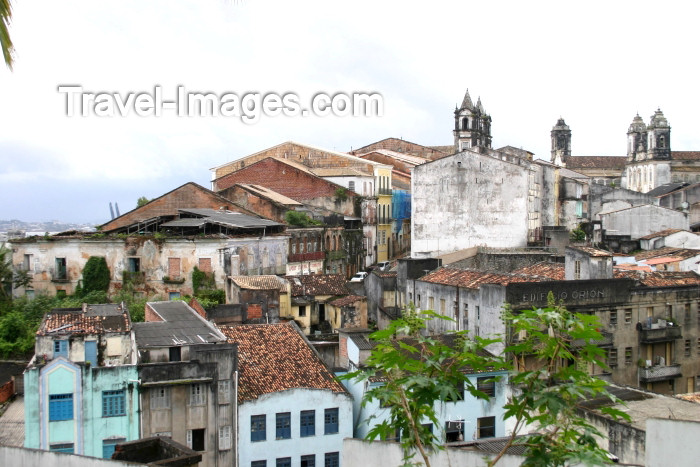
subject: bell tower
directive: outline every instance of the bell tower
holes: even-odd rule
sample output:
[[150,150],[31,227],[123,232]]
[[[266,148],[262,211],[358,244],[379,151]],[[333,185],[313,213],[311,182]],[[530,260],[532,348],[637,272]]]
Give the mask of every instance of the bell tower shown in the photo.
[[637,114],[630,125],[627,134],[628,143],[627,148],[627,161],[632,162],[638,160],[643,160],[646,158],[647,146],[647,128],[639,114]]
[[648,158],[656,160],[671,160],[670,139],[670,126],[668,122],[660,109],[658,109],[651,118],[650,122],[647,128],[648,142]]
[[565,122],[563,118],[559,118],[556,124],[552,129],[551,134],[551,163],[565,167],[568,159],[571,155],[571,131],[569,127]]
[[479,97],[476,105],[473,104],[468,90],[467,90],[460,108],[456,107],[454,112],[455,118],[454,139],[455,151],[458,152],[471,148],[482,147],[491,148],[491,117],[485,112]]

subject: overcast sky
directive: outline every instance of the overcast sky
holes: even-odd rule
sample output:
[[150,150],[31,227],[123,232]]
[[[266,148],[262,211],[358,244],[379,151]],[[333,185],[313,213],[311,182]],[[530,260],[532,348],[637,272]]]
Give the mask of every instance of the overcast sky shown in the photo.
[[[700,150],[697,4],[693,2],[597,1],[478,1],[441,2],[213,0],[209,1],[72,1],[14,0],[14,20],[10,29],[17,51],[15,71],[0,68],[0,219],[102,223],[109,220],[109,201],[118,203],[122,213],[134,208],[139,196],[156,197],[192,180],[209,188],[210,168],[289,140],[344,152],[392,136],[425,145],[452,144],[453,111],[467,88],[492,117],[493,147],[511,145],[533,151],[537,157],[549,159],[551,129],[561,115],[572,129],[573,155],[626,155],[626,131],[637,111],[646,123],[659,106],[672,126],[672,150]],[[166,98],[175,95],[178,84],[190,91],[222,93],[297,92],[303,105],[317,92],[379,92],[385,100],[383,117],[263,117],[253,126],[233,117],[180,117],[165,111],[162,116],[68,117],[59,85],[79,85],[89,92],[148,92],[161,85]]]

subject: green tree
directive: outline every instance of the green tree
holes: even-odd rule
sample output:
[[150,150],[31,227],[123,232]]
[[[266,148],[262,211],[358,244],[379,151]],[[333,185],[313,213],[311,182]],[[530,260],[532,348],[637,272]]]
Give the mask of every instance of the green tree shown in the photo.
[[[366,368],[348,374],[344,378],[359,381],[379,375],[386,383],[365,393],[363,405],[375,399],[390,410],[389,419],[372,427],[368,435],[369,439],[393,437],[397,429],[401,431],[401,441],[406,466],[418,452],[426,466],[430,467],[430,452],[443,448],[437,438],[422,426],[423,422],[437,423],[436,406],[454,398],[456,384],[464,383],[471,396],[479,398],[489,397],[472,385],[462,369],[481,370],[510,370],[510,383],[519,392],[505,405],[505,417],[513,420],[515,427],[504,448],[488,465],[493,466],[511,446],[524,446],[526,450],[525,466],[561,466],[577,462],[596,465],[609,463],[606,452],[597,446],[596,437],[603,436],[577,412],[577,403],[589,397],[606,397],[617,401],[607,390],[604,382],[586,373],[585,368],[590,364],[604,366],[602,351],[590,342],[600,339],[599,324],[594,316],[570,313],[565,308],[554,303],[550,296],[549,307],[515,313],[505,309],[504,317],[514,336],[526,336],[509,346],[502,356],[485,356],[484,349],[499,340],[476,337],[468,339],[464,331],[454,333],[456,345],[446,346],[441,339],[423,335],[426,321],[430,319],[450,319],[429,311],[418,314],[409,309],[386,329],[372,334],[371,338],[377,342],[367,362]],[[518,436],[525,425],[536,426],[537,434]],[[604,412],[616,417],[628,418],[624,413],[608,408]]]
[[103,257],[91,256],[86,263],[85,267],[83,268],[82,293],[85,294],[95,291],[107,292],[109,288],[111,277],[109,269],[105,258]]
[[137,208],[141,207],[150,202],[150,200],[144,196],[142,196],[138,198],[137,203]]
[[13,60],[14,48],[9,33],[9,26],[12,14],[10,2],[9,0],[0,0],[0,46],[6,66],[11,70],[12,70],[14,58]]

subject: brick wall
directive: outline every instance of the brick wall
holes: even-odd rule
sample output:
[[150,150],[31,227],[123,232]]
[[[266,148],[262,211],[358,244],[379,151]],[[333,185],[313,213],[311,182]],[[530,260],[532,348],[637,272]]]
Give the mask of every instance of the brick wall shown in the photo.
[[192,298],[188,304],[191,308],[192,308],[201,316],[205,319],[207,319],[206,311],[198,301],[196,298]]
[[255,304],[249,304],[247,310],[247,318],[248,320],[257,319],[261,319],[262,317],[263,311],[261,305]]
[[233,185],[218,193],[226,199],[229,199],[241,206],[264,217],[281,223],[285,223],[285,216],[287,208],[264,198],[258,196],[237,185]]
[[145,322],[154,322],[163,321],[163,319],[149,306],[151,305],[146,304],[145,309],[145,316],[144,318]]
[[13,382],[12,380],[7,382],[7,383],[0,387],[0,403],[3,403],[9,399],[14,395],[14,380]]

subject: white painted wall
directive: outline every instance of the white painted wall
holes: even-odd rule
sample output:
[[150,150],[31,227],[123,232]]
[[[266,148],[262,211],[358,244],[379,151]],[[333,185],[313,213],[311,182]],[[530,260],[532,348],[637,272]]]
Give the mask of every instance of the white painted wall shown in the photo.
[[668,229],[676,229],[689,230],[689,224],[688,215],[685,213],[652,205],[644,205],[605,214],[600,214],[602,225],[609,235],[630,235],[632,239],[637,239],[653,233]]
[[677,467],[693,467],[698,465],[700,457],[700,443],[697,442],[700,437],[700,422],[664,419],[648,419],[646,423],[646,467],[666,467],[670,465]]
[[[238,441],[239,463],[240,467],[249,467],[253,460],[267,460],[267,466],[274,466],[276,458],[291,457],[293,466],[299,466],[301,455],[316,454],[316,465],[324,465],[324,454],[330,452],[342,452],[344,438],[353,437],[352,418],[352,399],[350,395],[334,393],[327,390],[305,389],[293,389],[264,395],[257,400],[247,401],[239,406],[238,421]],[[276,413],[291,412],[291,439],[275,440],[275,425]],[[266,441],[251,442],[251,415],[266,414]],[[315,437],[300,437],[300,412],[304,410],[315,410]],[[326,408],[339,408],[339,418],[338,434],[324,435],[324,412]]]

